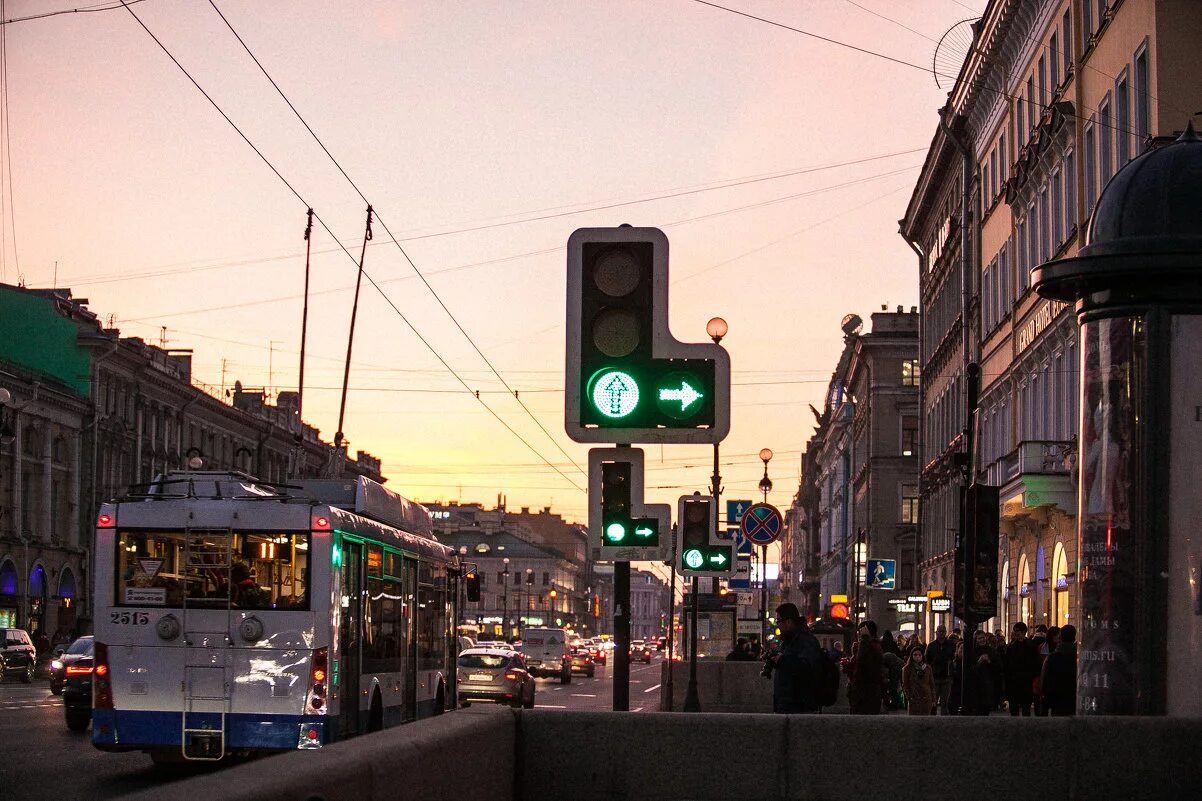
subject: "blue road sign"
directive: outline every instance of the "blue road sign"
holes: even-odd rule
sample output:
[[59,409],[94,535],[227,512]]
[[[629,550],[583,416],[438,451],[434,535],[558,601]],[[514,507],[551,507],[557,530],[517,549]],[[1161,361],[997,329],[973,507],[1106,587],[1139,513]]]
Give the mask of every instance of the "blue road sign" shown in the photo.
[[736,590],[743,590],[750,589],[750,578],[751,574],[750,557],[740,555],[736,557],[735,568],[730,579],[728,579],[728,588]]
[[754,504],[749,500],[727,500],[727,522],[728,526],[738,526],[747,510]]
[[736,544],[736,553],[750,556],[752,552],[752,542],[742,535],[738,528],[733,528],[728,530],[732,532],[733,539]]
[[866,586],[871,589],[896,590],[896,561],[892,559],[876,559],[868,558],[866,562]]
[[772,505],[765,503],[757,503],[750,507],[744,514],[740,524],[741,533],[755,545],[765,546],[770,545],[778,539],[783,529],[783,520],[780,512]]

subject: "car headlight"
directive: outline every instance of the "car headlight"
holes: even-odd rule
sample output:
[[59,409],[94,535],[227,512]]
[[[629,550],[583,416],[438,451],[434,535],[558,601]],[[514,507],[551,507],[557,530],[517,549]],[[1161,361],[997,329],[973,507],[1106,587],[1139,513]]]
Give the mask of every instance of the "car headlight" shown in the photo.
[[51,663],[51,668],[54,670],[59,670],[63,668],[63,663],[59,660],[53,660]]

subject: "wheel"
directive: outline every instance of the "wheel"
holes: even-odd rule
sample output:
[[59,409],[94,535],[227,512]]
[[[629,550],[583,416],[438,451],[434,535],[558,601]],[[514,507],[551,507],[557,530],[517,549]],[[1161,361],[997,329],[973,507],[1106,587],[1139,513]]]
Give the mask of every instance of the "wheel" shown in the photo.
[[66,725],[72,732],[81,732],[87,729],[91,719],[90,711],[74,709],[67,708],[65,712]]
[[179,750],[156,750],[148,752],[152,762],[156,766],[179,766],[187,762]]
[[21,677],[21,681],[25,684],[31,684],[33,681],[35,670],[33,663],[27,666]]
[[437,690],[436,697],[436,704],[434,714],[439,715],[443,714],[445,710],[445,697],[444,686],[440,683]]
[[379,731],[383,728],[383,715],[382,702],[378,691],[373,694],[373,698],[370,706],[367,730],[369,733]]
[[57,696],[62,694],[63,690],[63,684],[57,684],[52,682],[50,686],[50,690],[52,694]]
[[587,673],[587,677],[591,678],[594,677],[595,673],[595,668],[591,667],[590,667]]
[[571,680],[571,673],[569,668],[562,674],[560,679],[560,683],[565,685],[570,684]]
[[524,708],[529,709],[533,709],[535,704],[535,694],[533,688],[529,694],[529,698],[523,705]]

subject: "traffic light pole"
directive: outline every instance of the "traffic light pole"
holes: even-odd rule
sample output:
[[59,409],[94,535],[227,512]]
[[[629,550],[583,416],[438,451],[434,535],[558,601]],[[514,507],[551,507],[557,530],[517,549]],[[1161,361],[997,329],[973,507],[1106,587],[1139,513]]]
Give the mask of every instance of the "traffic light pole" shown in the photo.
[[619,561],[614,563],[614,629],[616,644],[614,655],[613,711],[629,711],[630,645],[630,563],[626,561]]
[[691,613],[689,617],[689,680],[683,712],[701,712],[697,682],[697,655],[698,651],[697,638],[697,622],[699,607],[699,578],[695,575],[692,579],[691,592]]

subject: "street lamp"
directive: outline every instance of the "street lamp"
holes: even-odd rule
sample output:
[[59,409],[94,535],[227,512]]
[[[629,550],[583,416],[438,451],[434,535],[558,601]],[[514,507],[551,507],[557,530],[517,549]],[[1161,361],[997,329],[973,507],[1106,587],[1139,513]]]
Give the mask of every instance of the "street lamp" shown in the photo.
[[[767,551],[768,547],[765,543],[761,548],[760,568],[761,600],[760,618],[761,622],[761,645],[767,645],[767,599],[768,595],[767,574]],[[763,495],[763,502],[767,503],[768,493],[773,489],[773,484],[768,475],[768,465],[774,454],[770,448],[762,448],[758,455],[764,466],[764,472],[758,486]]]
[[12,403],[12,396],[8,389],[0,388],[0,445],[8,445],[15,441],[15,432],[11,425],[5,422],[4,408]]
[[509,567],[510,559],[504,556],[502,560],[503,566],[503,585],[502,589],[503,603],[503,621],[502,626],[503,630],[502,635],[504,643],[509,641],[508,602],[508,586]]
[[[534,581],[534,572],[533,568],[526,568],[526,574],[525,591],[523,601],[523,611],[526,615],[528,625],[529,618],[529,600],[531,591]],[[521,626],[521,615],[519,615],[519,623]]]
[[763,499],[766,504],[767,501],[767,495],[773,489],[773,484],[768,475],[768,463],[773,458],[774,454],[772,450],[768,448],[763,448],[759,453],[759,458],[763,461],[764,467],[764,472],[758,486],[763,495]]

